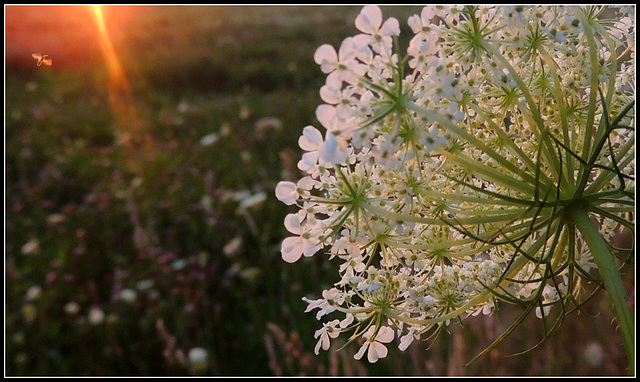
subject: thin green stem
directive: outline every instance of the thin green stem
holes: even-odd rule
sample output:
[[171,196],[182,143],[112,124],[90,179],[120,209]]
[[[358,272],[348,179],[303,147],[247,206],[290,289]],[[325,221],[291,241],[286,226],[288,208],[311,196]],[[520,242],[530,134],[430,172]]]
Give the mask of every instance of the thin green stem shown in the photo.
[[393,212],[383,208],[375,206],[363,200],[359,206],[362,208],[371,212],[377,216],[392,220],[442,226],[448,226],[454,224],[481,224],[486,223],[509,222],[518,219],[523,219],[534,217],[540,213],[530,208],[524,209],[511,209],[497,212],[496,214],[487,215],[481,214],[473,216],[467,216],[455,219],[453,223],[444,218],[437,217],[433,218],[399,213]]
[[[482,47],[488,52],[506,68],[516,82],[525,99],[534,122],[534,125],[538,127],[538,131],[541,145],[545,148],[545,152],[550,158],[549,163],[553,164],[558,170],[557,161],[552,160],[554,156],[553,149],[547,139],[545,139],[545,125],[538,106],[529,92],[529,87],[524,82],[517,71],[496,47],[487,40],[481,40]],[[527,109],[522,107],[519,110],[524,111]]]
[[[556,70],[557,65],[551,56],[546,51],[541,45],[538,49],[545,63],[546,63],[554,81],[554,85],[552,91],[554,98],[559,107],[562,126],[564,144],[572,149],[576,146],[573,145],[569,136],[569,132],[570,130],[567,119],[567,108],[562,89],[562,83],[559,75]],[[567,179],[572,179],[573,163],[570,153],[566,152],[565,161],[566,163],[564,167],[566,172],[565,177]]]
[[[513,140],[509,135],[498,126],[495,123],[491,118],[489,118],[485,111],[476,104],[474,103],[469,103],[468,107],[472,109],[476,114],[482,118],[505,143],[512,155],[525,164],[528,169],[534,173],[537,171],[537,167],[531,160]],[[547,187],[553,187],[552,183],[546,176],[546,174],[541,173],[541,178]]]
[[481,175],[483,180],[486,180],[496,184],[502,185],[512,190],[516,190],[530,196],[535,196],[536,188],[529,183],[515,179],[512,175],[504,173],[496,169],[489,166],[485,163],[472,159],[467,156],[460,153],[452,153],[443,151],[442,156],[468,170],[472,170],[473,173]]
[[[619,157],[613,158],[620,168],[624,168],[635,159],[635,139],[629,139],[626,143],[617,150],[618,156]],[[584,194],[587,195],[595,190],[601,189],[603,185],[618,175],[612,171],[602,171],[596,178],[585,190]]]
[[416,194],[422,197],[438,201],[444,200],[461,202],[466,203],[480,203],[484,205],[493,205],[497,206],[500,205],[504,206],[521,205],[529,205],[516,200],[503,200],[495,198],[481,197],[475,197],[466,195],[454,194],[449,194],[428,189],[416,189]]
[[[599,70],[598,59],[598,49],[590,23],[586,15],[580,7],[576,7],[576,12],[583,27],[585,37],[589,45],[589,53],[591,66],[590,69],[590,83],[589,106],[585,126],[584,145],[582,155],[583,161],[588,162],[591,152],[591,141],[593,137],[594,119],[597,106],[598,86],[599,82],[598,77]],[[581,167],[580,171],[583,172],[578,179],[589,176],[582,171],[585,169]]]
[[611,53],[611,61],[609,66],[610,70],[608,87],[607,89],[606,104],[611,104],[612,97],[615,92],[616,81],[617,77],[617,67],[616,46],[609,33],[603,26],[598,23],[594,23],[593,26],[598,33],[602,36],[608,46]]
[[[541,129],[540,131],[533,131],[536,136],[537,141],[540,148],[540,153],[538,156],[538,161],[548,164],[548,169],[551,173],[551,175],[555,177],[558,184],[560,184],[562,189],[567,189],[568,184],[566,179],[560,172],[562,167],[561,160],[553,146],[553,140],[551,139],[552,135],[545,129]],[[513,101],[517,109],[521,111],[521,115],[526,119],[531,126],[535,126],[537,125],[531,114],[526,112],[526,107],[519,101]]]
[[[425,108],[421,107],[410,101],[405,101],[403,104],[404,107],[428,118],[437,123],[459,137],[465,139],[497,162],[502,166],[513,174],[515,174],[524,180],[535,181],[535,178],[504,158],[504,156],[494,151],[483,142],[459,127],[446,117]],[[517,181],[510,177],[510,185],[517,187],[519,186]],[[490,170],[492,169],[485,165],[484,167]]]
[[571,220],[581,234],[588,246],[598,267],[606,288],[608,294],[612,302],[615,316],[620,330],[627,355],[629,360],[630,370],[633,375],[634,371],[635,355],[634,356],[635,342],[634,319],[633,313],[627,305],[626,300],[628,293],[614,259],[609,250],[607,244],[589,217],[585,206],[578,205],[574,208],[568,208],[568,213]]

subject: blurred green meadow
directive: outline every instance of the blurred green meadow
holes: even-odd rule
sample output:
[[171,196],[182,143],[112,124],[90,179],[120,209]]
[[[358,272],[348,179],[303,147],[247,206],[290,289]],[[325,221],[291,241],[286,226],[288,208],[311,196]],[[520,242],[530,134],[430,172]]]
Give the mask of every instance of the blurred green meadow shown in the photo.
[[[303,297],[316,298],[336,281],[337,267],[321,254],[289,265],[280,258],[280,243],[287,234],[282,222],[289,210],[273,196],[277,181],[299,179],[297,162],[302,154],[296,143],[304,126],[317,123],[314,110],[321,102],[318,92],[326,79],[312,59],[316,48],[325,42],[337,47],[344,38],[357,32],[353,23],[361,7],[296,6],[298,7],[102,6],[105,25],[126,81],[114,83],[113,67],[108,65],[92,8],[80,6],[5,6],[5,376],[75,375],[80,376],[303,375],[626,375],[625,357],[607,300],[599,297],[586,306],[584,314],[575,313],[550,340],[525,355],[509,356],[532,347],[543,337],[543,327],[535,317],[525,320],[512,336],[483,358],[464,365],[498,337],[525,308],[504,306],[494,318],[479,317],[451,326],[451,332],[433,341],[416,342],[403,353],[392,343],[389,356],[373,365],[353,359],[358,343],[314,355],[314,331],[321,327],[314,313],[304,313]],[[383,7],[384,15],[398,18],[407,39],[406,18],[421,11],[416,7]],[[50,54],[53,66],[36,66],[32,53]]]

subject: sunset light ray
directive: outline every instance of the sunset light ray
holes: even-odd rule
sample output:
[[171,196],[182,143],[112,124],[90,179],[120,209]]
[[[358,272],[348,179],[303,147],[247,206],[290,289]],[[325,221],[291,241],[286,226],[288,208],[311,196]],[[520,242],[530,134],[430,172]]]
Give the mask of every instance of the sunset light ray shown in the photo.
[[[146,149],[149,145],[149,138],[142,130],[142,122],[138,117],[136,112],[131,89],[128,79],[116,52],[111,38],[107,29],[102,7],[98,5],[91,6],[95,18],[96,26],[98,30],[100,47],[104,57],[107,68],[108,76],[108,86],[109,102],[116,121],[116,126],[119,134],[118,141],[126,147],[133,151],[134,141],[139,143]],[[130,155],[135,154],[130,151]]]
[[94,13],[99,34],[99,43],[107,64],[107,67],[109,71],[110,80],[114,82],[110,85],[117,85],[116,88],[120,87],[123,89],[129,89],[128,82],[114,48],[111,39],[107,30],[101,6],[95,5],[90,7]]

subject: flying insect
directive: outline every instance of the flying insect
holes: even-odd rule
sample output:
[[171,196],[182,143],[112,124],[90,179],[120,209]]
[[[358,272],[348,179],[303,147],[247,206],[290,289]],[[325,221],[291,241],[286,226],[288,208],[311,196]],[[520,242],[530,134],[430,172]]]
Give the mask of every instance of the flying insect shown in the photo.
[[49,56],[45,54],[34,53],[33,52],[32,57],[37,60],[37,66],[40,66],[44,64],[46,66],[51,66],[52,64],[52,60]]

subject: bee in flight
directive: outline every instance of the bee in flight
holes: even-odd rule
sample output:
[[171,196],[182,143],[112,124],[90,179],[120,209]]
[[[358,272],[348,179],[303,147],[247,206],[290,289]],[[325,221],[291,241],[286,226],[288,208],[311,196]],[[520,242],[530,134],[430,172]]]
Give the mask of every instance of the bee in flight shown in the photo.
[[32,53],[32,57],[37,60],[37,66],[40,66],[44,64],[46,66],[51,66],[52,64],[52,60],[48,55],[44,54]]

